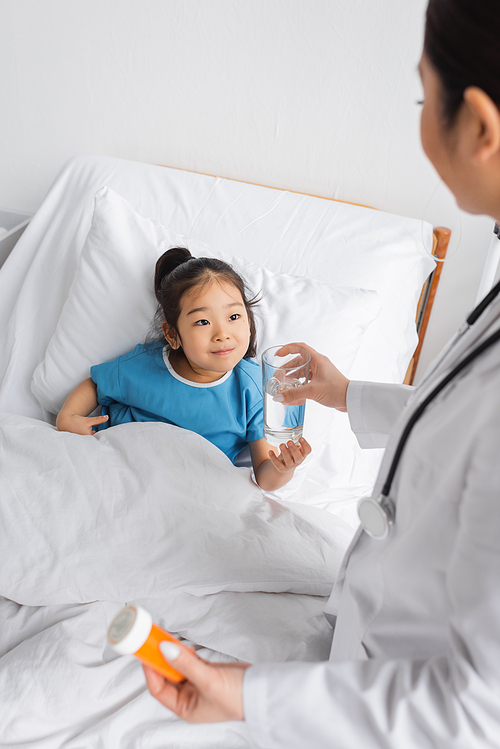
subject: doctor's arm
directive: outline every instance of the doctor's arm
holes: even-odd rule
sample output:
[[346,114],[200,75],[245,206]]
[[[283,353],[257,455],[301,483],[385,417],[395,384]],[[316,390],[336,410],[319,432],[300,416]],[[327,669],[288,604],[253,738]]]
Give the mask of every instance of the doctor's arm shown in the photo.
[[[348,412],[351,427],[359,443],[362,448],[378,448],[386,446],[388,436],[414,388],[409,386],[390,383],[377,383],[357,381],[349,381],[334,365],[328,358],[303,342],[289,345],[301,347],[308,351],[311,357],[310,372],[310,381],[301,387],[284,391],[281,395],[283,402],[290,405],[298,404],[305,399],[311,399],[327,407]],[[281,349],[283,355],[289,354],[288,344]]]

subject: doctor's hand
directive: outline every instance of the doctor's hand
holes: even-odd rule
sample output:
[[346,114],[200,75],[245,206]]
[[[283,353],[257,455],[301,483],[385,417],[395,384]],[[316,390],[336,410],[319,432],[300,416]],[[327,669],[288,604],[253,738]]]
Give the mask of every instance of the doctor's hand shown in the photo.
[[301,342],[289,344],[282,347],[277,354],[284,356],[293,352],[292,347],[298,346],[306,350],[311,355],[310,370],[310,380],[306,385],[283,391],[273,399],[288,405],[299,405],[306,399],[311,399],[325,406],[333,408],[343,412],[347,411],[346,400],[347,388],[349,381],[332,363],[326,356],[320,354],[313,348]]
[[194,653],[178,648],[174,643],[161,643],[160,647],[165,657],[175,668],[185,675],[187,680],[175,685],[149,667],[143,666],[148,688],[152,695],[162,704],[184,720],[191,723],[205,723],[244,720],[242,688],[244,673],[251,664],[245,663],[212,663],[202,659]]

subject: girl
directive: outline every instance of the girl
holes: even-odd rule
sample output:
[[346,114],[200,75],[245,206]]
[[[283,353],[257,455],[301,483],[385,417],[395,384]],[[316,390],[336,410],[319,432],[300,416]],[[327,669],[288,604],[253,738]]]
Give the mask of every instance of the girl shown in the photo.
[[[252,308],[256,302],[247,300],[244,282],[231,266],[219,260],[207,258],[193,258],[186,248],[174,248],[164,253],[157,262],[155,272],[155,292],[159,305],[156,318],[161,317],[164,340],[139,345],[132,351],[111,361],[91,368],[91,376],[74,389],[64,404],[56,420],[58,430],[90,435],[95,433],[93,427],[103,428],[133,421],[161,421],[197,432],[217,446],[233,461],[248,443],[254,472],[261,489],[272,491],[286,484],[311,450],[305,439],[280,445],[279,456],[263,437],[261,371],[258,364],[249,359],[255,355],[256,331]],[[101,416],[88,416],[99,404],[103,407]]]

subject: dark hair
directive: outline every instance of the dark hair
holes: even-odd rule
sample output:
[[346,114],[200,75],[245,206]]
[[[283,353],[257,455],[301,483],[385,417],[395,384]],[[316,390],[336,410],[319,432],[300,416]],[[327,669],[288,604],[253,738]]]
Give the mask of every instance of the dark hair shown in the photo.
[[458,112],[463,101],[464,90],[469,86],[478,86],[500,107],[500,54],[499,43],[500,21],[500,5],[498,0],[429,0],[426,17],[424,49],[427,58],[440,79],[442,90],[443,119],[446,127],[450,130],[455,123]]
[[158,260],[155,268],[154,285],[155,295],[159,305],[155,317],[155,331],[159,333],[159,329],[164,320],[170,328],[177,331],[177,324],[181,309],[181,300],[185,292],[196,286],[203,286],[214,280],[227,283],[233,285],[241,294],[249,320],[250,332],[249,346],[243,358],[251,358],[256,356],[256,326],[252,308],[257,304],[258,300],[254,298],[248,299],[248,290],[245,283],[239,274],[229,264],[217,259],[205,257],[194,258],[187,248],[175,247],[165,252]]

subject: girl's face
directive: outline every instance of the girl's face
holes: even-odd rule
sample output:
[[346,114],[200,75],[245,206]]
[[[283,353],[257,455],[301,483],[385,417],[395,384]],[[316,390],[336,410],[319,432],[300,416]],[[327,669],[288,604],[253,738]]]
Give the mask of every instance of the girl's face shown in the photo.
[[164,331],[167,339],[173,349],[181,348],[192,372],[203,381],[207,382],[219,379],[236,365],[246,354],[250,339],[250,325],[243,299],[238,289],[230,283],[213,280],[207,284],[196,286],[185,292],[181,300],[181,310],[177,324],[177,333]]

